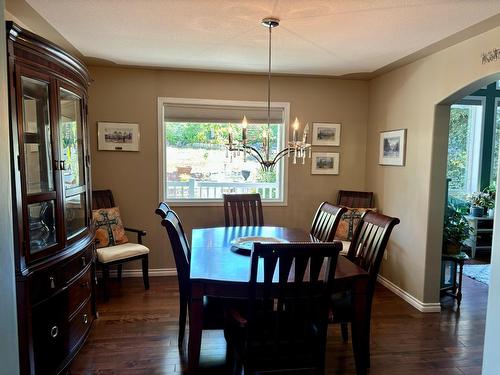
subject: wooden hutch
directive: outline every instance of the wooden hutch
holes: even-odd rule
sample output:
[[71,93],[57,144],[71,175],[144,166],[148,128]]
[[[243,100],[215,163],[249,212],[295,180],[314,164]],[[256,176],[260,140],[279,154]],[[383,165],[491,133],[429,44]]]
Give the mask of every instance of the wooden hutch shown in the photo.
[[80,61],[49,41],[23,29],[11,22],[7,22],[7,44],[10,118],[12,154],[14,233],[21,374],[55,374],[63,372],[85,341],[96,314],[95,298],[94,235],[91,220],[91,190],[89,144],[87,122],[87,90],[90,80],[88,71]]

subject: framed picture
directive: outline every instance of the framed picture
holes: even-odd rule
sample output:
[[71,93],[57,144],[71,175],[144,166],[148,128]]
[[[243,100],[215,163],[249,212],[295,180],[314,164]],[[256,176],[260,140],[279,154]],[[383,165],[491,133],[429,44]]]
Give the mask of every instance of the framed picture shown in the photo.
[[380,132],[379,160],[379,165],[405,166],[406,142],[406,129],[398,129],[400,130],[386,131]]
[[340,142],[341,124],[329,123],[313,123],[312,140],[312,145],[323,146],[340,146]]
[[98,122],[98,150],[125,151],[139,151],[139,141],[140,139],[139,124],[129,123]]
[[312,161],[311,174],[318,174],[339,175],[339,153],[312,152]]

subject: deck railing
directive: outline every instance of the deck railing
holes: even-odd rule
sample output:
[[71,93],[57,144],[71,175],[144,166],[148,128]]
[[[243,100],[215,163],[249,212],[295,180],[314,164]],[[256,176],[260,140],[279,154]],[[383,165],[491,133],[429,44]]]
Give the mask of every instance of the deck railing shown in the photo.
[[260,193],[263,199],[279,199],[279,183],[228,182],[204,181],[200,181],[193,179],[186,181],[167,181],[166,187],[167,191],[167,199],[220,199],[225,192],[225,194],[236,193],[240,194],[249,193]]

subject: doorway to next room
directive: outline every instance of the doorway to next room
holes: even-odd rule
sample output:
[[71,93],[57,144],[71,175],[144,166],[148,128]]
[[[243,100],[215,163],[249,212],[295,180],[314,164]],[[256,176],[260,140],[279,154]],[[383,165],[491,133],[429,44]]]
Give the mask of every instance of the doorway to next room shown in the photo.
[[450,110],[446,183],[446,205],[443,229],[443,252],[441,266],[441,303],[444,308],[458,309],[462,303],[472,302],[471,295],[478,290],[488,290],[492,245],[495,201],[497,178],[500,130],[500,81],[495,81],[452,104]]

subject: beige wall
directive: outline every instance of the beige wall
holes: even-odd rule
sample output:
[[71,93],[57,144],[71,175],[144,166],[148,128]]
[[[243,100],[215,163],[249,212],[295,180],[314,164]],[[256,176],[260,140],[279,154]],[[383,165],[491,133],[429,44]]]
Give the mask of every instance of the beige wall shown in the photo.
[[[394,232],[389,248],[388,260],[383,262],[382,275],[421,301],[428,303],[439,303],[439,286],[442,224],[444,201],[448,121],[447,106],[435,106],[444,101],[449,103],[472,92],[484,84],[494,81],[492,74],[500,72],[500,61],[483,65],[481,61],[481,53],[499,46],[500,27],[492,30],[386,74],[370,82],[368,139],[367,146],[366,187],[377,194],[379,207],[387,214],[400,217],[401,223]],[[377,164],[380,130],[408,128],[407,151],[406,167],[384,167]],[[486,77],[481,83],[476,80]]]
[[[93,189],[109,188],[113,190],[126,225],[145,229],[148,233],[145,244],[151,248],[150,269],[161,269],[175,267],[158,217],[153,213],[159,202],[158,181],[157,98],[162,96],[192,98],[249,100],[266,100],[266,76],[209,73],[125,68],[90,67],[93,82],[89,94],[89,121],[91,140]],[[264,207],[266,224],[308,228],[317,207],[322,200],[335,201],[338,189],[365,189],[365,153],[368,98],[368,82],[323,78],[273,77],[272,86],[272,100],[290,102],[291,119],[297,116],[301,122],[329,121],[342,123],[341,147],[317,147],[318,150],[340,151],[340,176],[311,176],[310,171],[310,162],[305,165],[289,165],[288,207]],[[140,153],[97,151],[97,121],[135,122],[140,124],[141,136]],[[177,207],[187,233],[194,227],[215,226],[223,225],[223,207]]]

